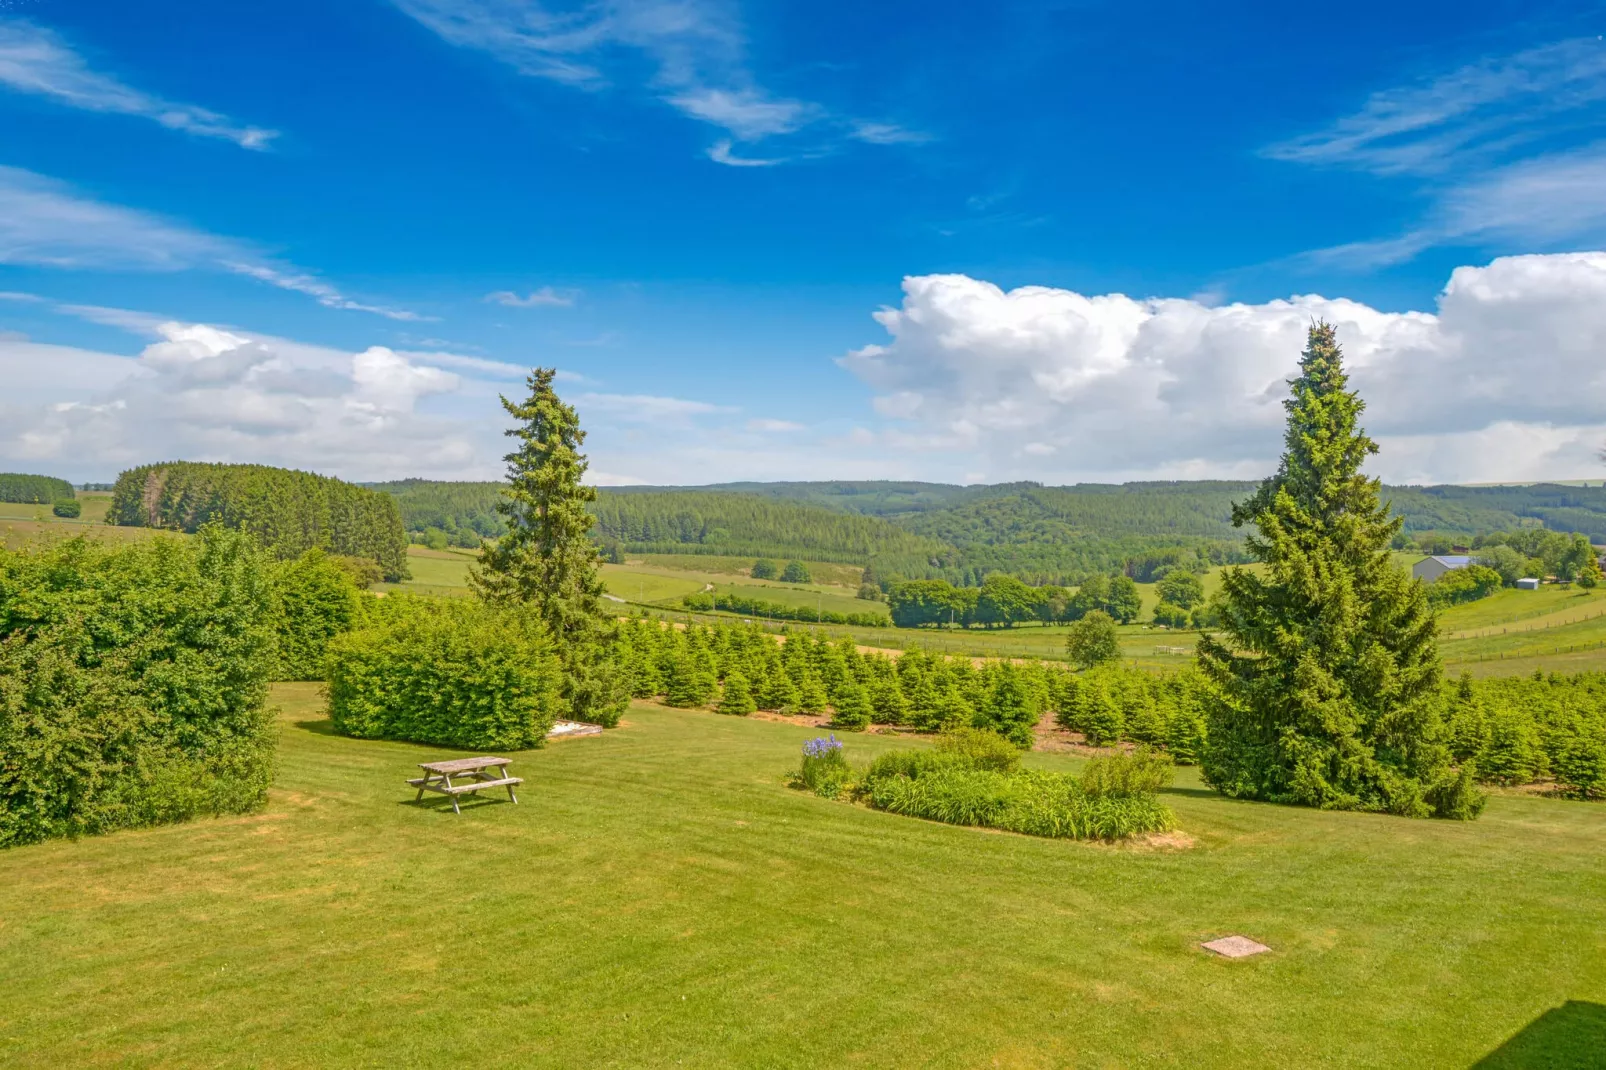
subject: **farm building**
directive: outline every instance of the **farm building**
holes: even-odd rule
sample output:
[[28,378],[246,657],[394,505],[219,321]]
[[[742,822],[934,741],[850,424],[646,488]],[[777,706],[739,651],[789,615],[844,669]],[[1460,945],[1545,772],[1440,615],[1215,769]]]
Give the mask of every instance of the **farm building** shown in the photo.
[[1517,579],[1515,585],[1517,589],[1526,590],[1539,590],[1541,582],[1539,578],[1526,577]]
[[1469,556],[1455,555],[1453,556],[1429,556],[1418,562],[1412,568],[1413,577],[1428,583],[1435,582],[1447,572],[1468,567],[1473,559]]

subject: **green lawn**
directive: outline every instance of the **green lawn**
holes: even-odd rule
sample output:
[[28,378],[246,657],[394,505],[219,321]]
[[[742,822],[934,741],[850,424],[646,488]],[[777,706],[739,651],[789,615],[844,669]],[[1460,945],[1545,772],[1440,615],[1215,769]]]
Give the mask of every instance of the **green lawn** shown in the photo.
[[[482,802],[456,817],[435,801],[417,807],[401,780],[441,749],[332,737],[310,684],[277,688],[284,709],[280,772],[266,813],[0,852],[0,1064],[302,1067],[412,1065],[449,1056],[479,1065],[578,1066],[1468,1066],[1542,1018],[1518,1045],[1571,1040],[1578,1054],[1507,1065],[1584,1066],[1606,984],[1606,806],[1503,795],[1476,824],[1422,822],[1228,802],[1200,789],[1190,772],[1168,796],[1194,849],[1135,849],[1035,839],[925,823],[793,793],[780,782],[807,731],[790,725],[636,706],[623,729],[517,756],[522,804]],[[1272,954],[1236,962],[1210,958],[1197,943],[1233,932],[1269,943]],[[849,753],[860,759],[894,743],[887,737],[851,737]],[[1073,769],[1074,759],[1038,753],[1031,764]]]

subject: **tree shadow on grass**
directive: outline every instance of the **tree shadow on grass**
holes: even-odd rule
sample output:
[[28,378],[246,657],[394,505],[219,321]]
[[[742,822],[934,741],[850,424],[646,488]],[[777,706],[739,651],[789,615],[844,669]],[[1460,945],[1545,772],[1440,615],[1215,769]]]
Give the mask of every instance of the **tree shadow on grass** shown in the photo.
[[1473,1065],[1472,1070],[1596,1070],[1606,1064],[1606,1005],[1582,1001],[1569,1001],[1561,1006],[1547,1011],[1482,1059]]
[[328,718],[312,719],[294,722],[294,727],[316,734],[327,736],[332,736],[336,735],[331,722]]

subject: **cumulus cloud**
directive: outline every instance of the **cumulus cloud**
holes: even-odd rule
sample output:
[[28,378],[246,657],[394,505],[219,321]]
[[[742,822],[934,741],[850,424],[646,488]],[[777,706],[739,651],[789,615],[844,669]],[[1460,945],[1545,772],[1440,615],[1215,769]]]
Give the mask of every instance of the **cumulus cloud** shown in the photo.
[[580,394],[574,401],[583,418],[588,412],[628,423],[659,423],[683,425],[694,417],[731,411],[724,407],[701,401],[653,395],[600,393]]
[[787,433],[805,430],[805,425],[791,421],[769,418],[754,418],[747,421],[745,426],[748,430],[763,433]]
[[1435,482],[1577,476],[1595,471],[1594,453],[1606,436],[1606,252],[1512,257],[1454,271],[1433,312],[1386,313],[1357,302],[1311,295],[1259,304],[1208,306],[1192,300],[1084,294],[1045,287],[1002,288],[958,274],[906,278],[903,305],[875,314],[893,340],[850,352],[840,363],[878,392],[874,404],[890,425],[874,434],[883,448],[929,454],[934,465],[978,458],[997,476],[1072,479],[1243,477],[1269,472],[1281,448],[1282,403],[1310,322],[1321,318],[1336,324],[1352,370],[1352,382],[1369,402],[1366,424],[1384,447],[1375,469],[1390,480]]
[[158,271],[212,269],[246,276],[276,287],[309,296],[327,308],[367,312],[406,322],[426,319],[415,312],[355,301],[326,281],[301,269],[267,259],[245,242],[208,233],[140,211],[86,197],[57,180],[21,169],[0,165],[0,263],[71,269]]
[[168,128],[200,136],[226,139],[246,149],[265,149],[278,132],[234,122],[226,116],[201,107],[169,101],[128,86],[112,76],[95,70],[55,32],[20,19],[0,19],[0,84],[14,91],[42,96],[64,105],[90,111],[129,115],[148,119]]
[[453,472],[482,468],[493,453],[469,433],[470,424],[427,414],[418,407],[425,398],[457,392],[462,383],[456,374],[421,362],[413,355],[377,346],[353,353],[203,324],[168,321],[150,327],[156,338],[134,358],[0,339],[0,368],[20,389],[9,390],[0,412],[0,455],[8,461],[84,473],[103,472],[162,458],[274,463],[368,478],[398,477],[426,470]]

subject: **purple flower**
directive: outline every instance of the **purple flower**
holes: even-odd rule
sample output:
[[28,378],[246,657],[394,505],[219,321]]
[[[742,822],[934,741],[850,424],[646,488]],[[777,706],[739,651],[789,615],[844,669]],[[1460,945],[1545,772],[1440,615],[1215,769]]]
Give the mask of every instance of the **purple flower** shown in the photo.
[[803,746],[803,752],[806,757],[815,758],[821,758],[831,754],[839,754],[842,749],[842,744],[833,733],[826,738],[817,737],[806,742]]

